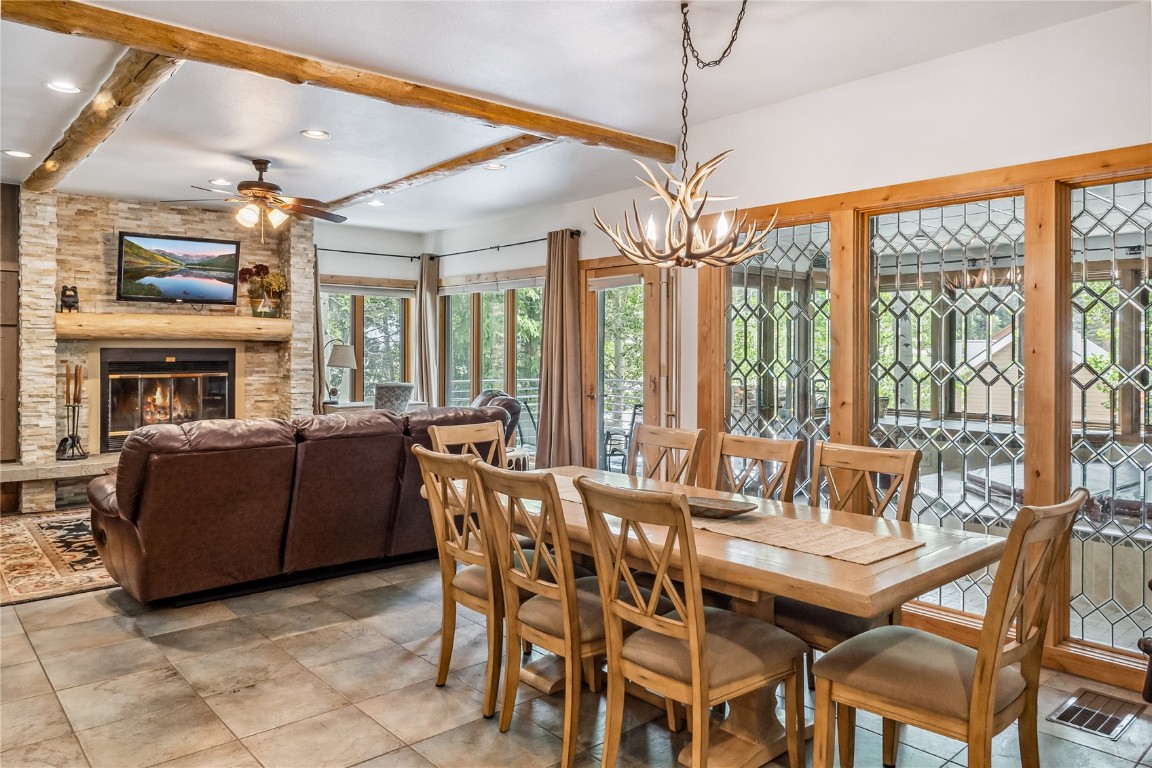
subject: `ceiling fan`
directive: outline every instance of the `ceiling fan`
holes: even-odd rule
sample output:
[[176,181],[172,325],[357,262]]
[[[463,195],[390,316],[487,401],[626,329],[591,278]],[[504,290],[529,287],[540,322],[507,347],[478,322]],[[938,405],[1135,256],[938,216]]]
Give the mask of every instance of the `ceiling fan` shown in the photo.
[[[262,228],[265,218],[274,229],[282,225],[292,213],[321,219],[335,223],[346,222],[346,217],[329,211],[327,203],[316,199],[284,196],[279,185],[263,180],[272,162],[265,159],[253,159],[252,163],[258,175],[258,179],[238,182],[235,194],[224,202],[245,204],[235,213],[236,220],[243,226],[251,228],[260,223]],[[217,200],[209,197],[208,199],[163,201],[169,203],[204,202]],[[217,190],[191,185],[196,189],[224,194],[234,194],[221,190]]]

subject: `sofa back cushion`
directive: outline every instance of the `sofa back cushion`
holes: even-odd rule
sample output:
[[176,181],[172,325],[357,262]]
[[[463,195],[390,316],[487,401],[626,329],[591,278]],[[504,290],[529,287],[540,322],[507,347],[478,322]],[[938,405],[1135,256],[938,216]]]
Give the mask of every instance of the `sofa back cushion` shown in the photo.
[[284,571],[289,572],[384,557],[399,494],[405,447],[403,416],[383,411],[365,410],[299,418],[294,421],[298,440],[294,489],[284,554]]
[[470,424],[491,421],[500,421],[507,427],[509,416],[507,411],[499,407],[486,406],[477,408],[467,407],[435,407],[407,413],[407,434],[404,455],[403,485],[392,532],[389,538],[387,555],[397,555],[436,549],[436,539],[427,500],[420,495],[422,479],[418,462],[411,452],[411,446],[419,444],[431,451],[431,442],[427,427],[434,425]]
[[280,572],[282,546],[290,499],[296,448],[291,424],[279,419],[210,420],[178,425],[154,425],[137,430],[126,439],[117,474],[117,497],[127,502],[120,506],[121,516],[134,522],[146,557],[155,565],[148,590],[152,599],[193,592],[273,576]]

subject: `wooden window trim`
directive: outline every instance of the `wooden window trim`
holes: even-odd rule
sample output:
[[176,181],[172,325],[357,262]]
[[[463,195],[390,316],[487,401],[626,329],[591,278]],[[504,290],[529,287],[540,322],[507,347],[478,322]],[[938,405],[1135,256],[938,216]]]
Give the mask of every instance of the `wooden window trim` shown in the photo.
[[[778,212],[778,227],[830,221],[831,362],[830,440],[867,445],[870,411],[868,376],[870,329],[867,217],[876,214],[1019,194],[1025,195],[1025,338],[1053,339],[1053,324],[1061,326],[1051,344],[1026,350],[1025,402],[1026,468],[1031,481],[1025,503],[1046,504],[1066,498],[1071,477],[1067,459],[1071,444],[1070,361],[1054,351],[1068,346],[1071,320],[1070,189],[1104,183],[1118,183],[1152,176],[1152,143],[1135,146],[815,198],[754,207],[737,211],[751,220],[769,221]],[[724,376],[726,330],[724,313],[731,269],[704,269],[698,275],[698,328],[697,423],[710,437],[722,429],[727,397]],[[1068,638],[1070,575],[1064,563],[1045,650],[1045,665],[1127,688],[1136,687],[1144,662],[1141,656]],[[917,603],[904,608],[905,621],[962,641],[975,638],[980,619]]]

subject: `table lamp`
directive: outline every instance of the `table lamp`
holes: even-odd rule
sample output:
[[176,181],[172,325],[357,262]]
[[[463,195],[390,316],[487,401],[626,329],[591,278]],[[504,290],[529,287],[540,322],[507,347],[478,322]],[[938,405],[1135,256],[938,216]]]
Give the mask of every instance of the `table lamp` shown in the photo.
[[[337,367],[355,370],[357,367],[357,363],[354,346],[341,343],[335,343],[332,348],[327,361],[327,368]],[[328,390],[329,399],[324,401],[325,404],[334,404],[338,403],[339,388],[331,386]]]

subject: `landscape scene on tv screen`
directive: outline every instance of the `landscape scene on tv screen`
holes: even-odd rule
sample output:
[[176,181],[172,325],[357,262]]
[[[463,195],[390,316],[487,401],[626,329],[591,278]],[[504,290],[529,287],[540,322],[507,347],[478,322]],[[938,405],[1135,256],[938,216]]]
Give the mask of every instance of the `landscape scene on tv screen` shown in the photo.
[[120,278],[117,297],[123,300],[235,304],[239,253],[239,242],[230,241],[154,236],[122,233],[120,237]]

